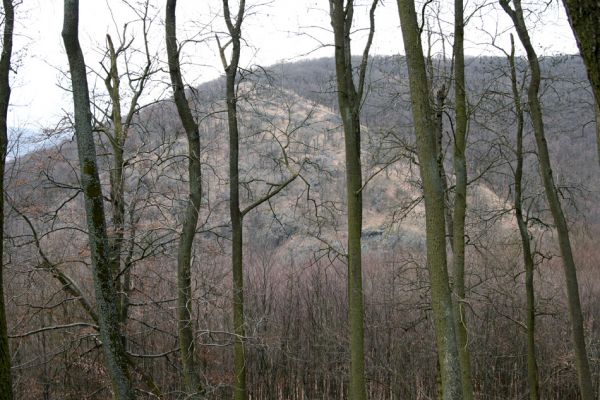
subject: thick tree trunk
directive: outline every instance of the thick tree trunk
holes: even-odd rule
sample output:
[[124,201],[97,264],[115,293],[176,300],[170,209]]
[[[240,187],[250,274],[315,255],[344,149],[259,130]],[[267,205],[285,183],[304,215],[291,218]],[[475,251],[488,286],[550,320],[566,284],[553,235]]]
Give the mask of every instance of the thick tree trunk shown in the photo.
[[96,155],[91,123],[91,116],[86,67],[78,37],[79,0],[64,0],[64,22],[62,34],[69,62],[73,93],[75,121],[75,128],[81,172],[81,184],[84,195],[86,216],[91,254],[92,268],[101,339],[106,359],[106,364],[112,385],[114,398],[121,400],[133,399],[135,395],[128,369],[127,355],[122,342],[117,305],[110,260],[110,252],[106,227],[102,192],[96,160]]
[[565,8],[582,57],[586,66],[589,80],[592,86],[596,104],[596,130],[599,161],[600,164],[600,3],[596,0],[562,0]]
[[465,306],[466,299],[465,282],[465,224],[467,205],[467,179],[466,140],[468,123],[465,75],[464,46],[464,15],[463,0],[455,0],[455,27],[454,50],[455,98],[455,117],[456,123],[454,139],[454,171],[456,182],[452,222],[453,230],[452,236],[454,289],[456,297],[455,318],[457,342],[460,360],[463,395],[464,400],[473,400],[473,388],[471,372],[470,352],[468,346],[468,336]]
[[523,198],[522,182],[523,170],[523,143],[524,113],[522,107],[519,90],[515,60],[515,55],[514,40],[511,33],[511,52],[508,58],[511,72],[511,85],[515,108],[515,112],[517,119],[517,147],[516,152],[517,164],[514,177],[515,181],[514,207],[521,240],[525,270],[526,301],[527,355],[529,394],[530,400],[540,400],[539,387],[538,370],[535,343],[535,304],[534,281],[534,262],[529,233],[526,219],[523,214],[522,198]]
[[183,368],[183,376],[188,397],[193,399],[200,398],[202,389],[195,359],[195,344],[192,314],[191,263],[192,247],[195,236],[201,202],[201,189],[200,137],[198,126],[194,118],[187,100],[179,62],[179,51],[176,34],[176,0],[167,0],[165,24],[167,49],[169,70],[174,99],[179,116],[187,136],[188,146],[188,160],[189,198],[187,204],[182,228],[179,238],[177,262],[178,314],[178,328],[180,355]]
[[14,24],[14,6],[12,0],[3,0],[4,14],[4,29],[2,41],[2,53],[0,59],[0,400],[13,400],[11,368],[11,359],[8,340],[5,301],[3,287],[3,281],[4,265],[3,261],[4,247],[4,180],[7,150],[8,146],[8,123],[7,121],[11,90],[9,79],[10,75]]
[[571,321],[573,342],[575,350],[575,362],[577,370],[581,395],[583,400],[594,400],[594,392],[586,349],[583,322],[576,267],[573,257],[567,222],[557,192],[553,176],[548,148],[545,136],[543,118],[539,96],[539,89],[541,81],[541,75],[538,57],[531,42],[524,18],[520,0],[514,0],[515,9],[510,8],[508,0],[500,0],[500,4],[511,18],[513,22],[518,35],[526,51],[531,71],[531,79],[528,91],[528,102],[537,145],[539,164],[546,196],[556,228],[563,264],[566,281],[568,300],[568,305]]
[[443,185],[437,160],[435,137],[436,126],[434,113],[430,101],[429,90],[414,0],[397,0],[408,68],[412,105],[412,110],[416,136],[420,170],[425,198],[427,255],[432,294],[432,304],[443,390],[443,398],[457,400],[462,398],[461,368],[455,331],[454,308],[449,285],[446,251],[445,224],[445,209]]

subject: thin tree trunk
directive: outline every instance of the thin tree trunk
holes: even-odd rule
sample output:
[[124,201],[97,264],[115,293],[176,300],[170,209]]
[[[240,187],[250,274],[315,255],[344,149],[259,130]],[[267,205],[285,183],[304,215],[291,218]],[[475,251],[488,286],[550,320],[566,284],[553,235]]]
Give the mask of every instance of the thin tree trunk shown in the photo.
[[452,238],[453,244],[453,267],[454,289],[456,297],[455,317],[457,341],[460,360],[463,395],[464,400],[473,400],[473,387],[471,371],[470,352],[468,346],[468,334],[465,307],[466,298],[465,281],[465,224],[467,205],[467,179],[466,140],[468,123],[465,74],[464,45],[464,13],[463,0],[455,0],[454,70],[455,78],[455,116],[456,124],[454,138],[454,156],[453,160],[455,177],[456,181],[452,222],[453,230]]
[[596,130],[599,161],[600,164],[600,3],[596,0],[562,0],[565,8],[582,57],[587,69],[588,77],[592,86],[596,104],[595,110],[596,116]]
[[445,157],[443,145],[443,131],[444,127],[443,122],[444,110],[447,92],[445,85],[437,91],[435,98],[436,99],[435,106],[436,148],[437,160],[438,166],[442,180],[442,184],[444,192],[446,223],[447,234],[449,243],[451,247],[454,245],[453,240],[453,233],[454,231],[452,209],[450,195],[448,185],[448,180],[444,164]]
[[539,89],[541,81],[541,75],[538,57],[531,43],[524,18],[520,0],[514,0],[514,11],[510,6],[508,0],[500,0],[500,4],[512,20],[518,35],[526,51],[531,71],[531,79],[528,91],[528,101],[538,152],[539,164],[547,200],[553,217],[557,232],[560,250],[562,256],[568,296],[568,305],[572,328],[572,336],[575,352],[575,362],[577,370],[581,395],[583,400],[594,400],[594,392],[586,349],[582,314],[576,268],[573,257],[567,222],[558,196],[552,172],[548,148],[545,136],[543,119],[539,95]]
[[[237,99],[235,84],[237,66],[231,66],[226,75],[226,93],[228,117],[229,135],[230,201],[230,215],[232,226],[232,255],[234,332],[236,336],[234,346],[235,400],[245,400],[247,396],[246,380],[245,341],[243,274],[243,227],[239,196],[239,135],[237,115]],[[239,39],[237,49],[234,41],[234,53],[239,54]]]
[[354,84],[351,48],[351,33],[354,7],[353,0],[330,0],[330,12],[331,22],[334,32],[336,75],[337,81],[338,101],[344,130],[345,148],[347,215],[348,234],[347,238],[348,256],[348,289],[350,352],[351,358],[349,392],[349,397],[353,400],[362,400],[367,399],[365,375],[364,330],[364,307],[363,300],[361,246],[362,222],[362,185],[360,111],[369,51],[374,33],[374,12],[378,0],[373,1],[370,11],[370,24],[369,37],[363,53],[362,62],[360,66],[358,88]]
[[515,112],[517,119],[517,147],[516,151],[517,163],[515,171],[515,185],[514,204],[516,217],[521,239],[525,271],[526,300],[527,304],[526,315],[528,380],[531,400],[540,400],[539,388],[538,370],[535,345],[535,303],[534,280],[534,261],[531,246],[529,233],[526,220],[523,214],[522,200],[523,196],[522,186],[523,166],[523,138],[524,118],[518,86],[515,58],[514,38],[511,33],[511,52],[508,58],[511,71],[511,83],[515,107]]
[[4,14],[4,29],[2,41],[2,53],[0,59],[0,315],[0,400],[13,400],[11,368],[11,359],[8,340],[6,313],[3,284],[4,261],[3,263],[4,245],[4,180],[7,150],[8,146],[8,124],[7,119],[10,100],[11,90],[9,79],[10,75],[13,40],[14,18],[14,6],[12,0],[3,0]]
[[[112,221],[113,233],[109,238],[111,263],[114,276],[119,276],[121,268],[121,257],[124,233],[124,217],[125,213],[123,168],[124,162],[124,146],[126,137],[121,114],[120,81],[115,50],[111,37],[107,34],[107,39],[109,50],[110,64],[110,72],[105,81],[112,104],[112,109],[113,135],[110,141],[113,153],[112,167],[110,173],[110,196],[112,208]],[[119,308],[120,322],[123,326],[126,322],[126,311],[122,308],[126,301],[124,289],[121,278],[115,280],[116,289],[119,299],[118,304]]]
[[232,51],[230,63],[226,64],[224,50],[220,48],[226,75],[226,97],[229,135],[229,156],[230,198],[229,202],[232,227],[232,254],[233,294],[233,318],[235,338],[234,347],[234,371],[235,379],[234,400],[246,400],[248,396],[246,382],[245,333],[244,312],[243,239],[243,216],[240,209],[239,184],[239,131],[237,115],[237,105],[236,82],[240,53],[241,25],[244,17],[245,7],[245,0],[240,1],[235,22],[232,21],[228,0],[223,0],[224,14],[225,19],[231,39]]
[[183,368],[183,376],[188,397],[193,399],[200,398],[202,389],[195,359],[195,344],[192,314],[191,263],[192,248],[198,221],[202,189],[201,183],[200,138],[198,126],[194,118],[185,94],[185,88],[181,74],[178,44],[176,34],[176,8],[177,0],[167,0],[166,9],[165,28],[169,70],[174,99],[178,113],[187,137],[188,145],[188,163],[189,195],[178,245],[177,269],[178,307],[178,328],[180,355]]
[[92,268],[101,340],[105,355],[107,369],[111,380],[114,398],[121,400],[133,399],[135,395],[128,369],[128,362],[121,336],[118,311],[116,301],[116,295],[110,261],[110,252],[106,227],[102,192],[96,160],[95,146],[92,132],[90,104],[85,62],[78,38],[79,0],[64,0],[64,22],[62,34],[69,62],[73,93],[75,120],[75,128],[81,172],[81,184],[84,195],[86,216],[91,254]]
[[427,260],[429,269],[432,294],[432,304],[443,390],[443,399],[454,400],[462,399],[461,369],[455,330],[454,312],[449,283],[446,252],[445,221],[445,207],[443,185],[437,160],[435,134],[436,128],[435,117],[430,101],[429,90],[419,28],[416,15],[414,0],[397,0],[408,68],[412,105],[412,110],[416,136],[420,170],[423,185],[426,215]]

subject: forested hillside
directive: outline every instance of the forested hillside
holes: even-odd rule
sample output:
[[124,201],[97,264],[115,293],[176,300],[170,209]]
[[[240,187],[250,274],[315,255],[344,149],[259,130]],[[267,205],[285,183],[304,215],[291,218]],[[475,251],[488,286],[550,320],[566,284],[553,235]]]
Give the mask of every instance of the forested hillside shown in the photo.
[[[600,186],[595,101],[588,60],[574,54],[539,57],[540,86],[536,88],[535,52],[520,56],[506,47],[504,56],[466,56],[454,42],[452,56],[419,54],[420,40],[406,42],[406,55],[386,56],[350,56],[351,0],[329,1],[336,56],[241,69],[239,61],[246,2],[222,3],[226,31],[215,36],[225,75],[192,88],[182,78],[181,43],[176,39],[175,0],[166,1],[166,50],[160,62],[148,50],[149,2],[136,3],[146,46],[131,52],[125,36],[108,39],[99,71],[86,69],[77,34],[78,0],[65,0],[64,38],[75,110],[34,138],[29,130],[21,139],[44,141],[6,159],[6,149],[17,148],[12,136],[2,136],[4,183],[3,289],[7,371],[0,366],[0,399],[346,399],[589,399],[600,383],[600,246]],[[515,20],[519,40],[526,44],[520,0],[499,2]],[[165,95],[143,105],[139,100],[164,72]],[[397,1],[403,29],[417,16],[413,0]],[[14,2],[4,0],[7,27]],[[12,34],[4,29],[3,59]],[[4,94],[0,59],[0,106]]]

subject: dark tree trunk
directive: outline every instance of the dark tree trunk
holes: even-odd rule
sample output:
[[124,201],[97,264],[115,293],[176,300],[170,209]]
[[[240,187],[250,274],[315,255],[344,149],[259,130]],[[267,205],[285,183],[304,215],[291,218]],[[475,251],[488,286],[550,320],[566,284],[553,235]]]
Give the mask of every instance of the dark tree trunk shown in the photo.
[[0,310],[0,400],[12,400],[13,396],[11,370],[11,359],[8,340],[5,302],[3,288],[3,280],[4,264],[3,260],[4,250],[4,180],[7,150],[8,146],[8,125],[7,120],[11,91],[9,79],[10,74],[13,39],[14,21],[14,6],[12,0],[3,0],[4,14],[4,29],[2,41],[2,53],[0,59],[0,197]]
[[110,252],[106,227],[102,190],[96,160],[96,154],[91,122],[91,115],[86,66],[78,38],[79,6],[78,0],[64,0],[64,22],[62,35],[69,62],[74,102],[75,126],[80,167],[81,183],[84,196],[95,293],[100,335],[105,356],[107,369],[111,380],[114,398],[121,400],[133,399],[135,395],[128,369],[128,362],[121,336],[118,311],[116,301],[117,297],[114,285],[110,259]]
[[230,12],[230,7],[227,0],[223,0],[224,16],[230,36],[232,48],[231,58],[229,64],[224,62],[226,77],[226,96],[229,138],[229,173],[230,181],[229,185],[230,195],[229,203],[232,228],[232,254],[233,294],[233,318],[235,338],[234,349],[234,371],[235,379],[234,400],[246,400],[248,396],[246,382],[244,296],[243,249],[243,217],[240,207],[239,184],[239,131],[237,115],[237,104],[236,79],[240,56],[241,25],[244,19],[245,1],[240,1],[237,15],[233,21]]
[[596,131],[599,161],[600,164],[600,2],[597,0],[563,0],[566,11],[582,57],[587,69],[588,77],[592,86],[596,105]]
[[516,151],[517,163],[514,176],[515,182],[514,207],[521,240],[525,270],[526,302],[527,355],[529,394],[530,400],[540,400],[539,387],[538,370],[535,343],[535,303],[534,280],[534,262],[527,220],[523,213],[523,207],[522,203],[523,195],[522,181],[523,173],[523,164],[524,160],[523,149],[524,114],[522,107],[518,84],[517,74],[515,60],[515,54],[514,39],[511,33],[511,52],[508,58],[511,72],[511,85],[515,107],[515,112],[517,119],[517,146]]
[[198,126],[194,118],[185,94],[185,89],[181,73],[179,58],[179,50],[176,35],[176,0],[167,0],[165,24],[169,71],[175,104],[181,121],[187,136],[188,146],[188,165],[189,195],[182,228],[179,239],[177,263],[178,313],[178,328],[180,353],[186,390],[190,398],[198,398],[202,390],[195,360],[195,345],[192,315],[191,264],[192,247],[195,236],[201,202],[201,189],[200,137]]

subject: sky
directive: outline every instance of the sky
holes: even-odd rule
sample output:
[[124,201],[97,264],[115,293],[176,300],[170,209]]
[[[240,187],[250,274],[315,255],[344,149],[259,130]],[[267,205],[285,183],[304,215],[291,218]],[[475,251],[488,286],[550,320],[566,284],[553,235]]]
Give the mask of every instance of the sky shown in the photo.
[[[61,0],[24,0],[17,12],[15,48],[19,60],[14,77],[9,122],[13,128],[35,131],[52,126],[72,108],[71,95],[60,86],[67,86],[65,75],[68,65],[61,38],[63,4]],[[327,0],[246,0],[250,7],[242,28],[246,44],[242,53],[241,66],[261,65],[266,66],[283,61],[295,61],[306,58],[333,56]],[[225,28],[222,21],[221,0],[179,0],[177,8],[178,40],[191,40],[183,49],[184,73],[187,83],[194,85],[216,78],[223,72],[214,38],[215,32],[225,39]],[[129,22],[128,35],[135,37],[135,45],[140,46],[140,24],[135,22],[135,13],[120,0],[80,0],[80,38],[87,64],[91,70],[100,71],[100,63],[105,47],[105,34],[117,36],[125,22]],[[472,15],[467,25],[465,46],[467,55],[474,56],[499,54],[490,44],[493,37],[497,45],[507,47],[510,22],[494,0],[481,8],[482,0],[466,0],[466,15]],[[563,9],[555,0],[551,6],[543,10],[540,16],[531,12],[528,19],[534,44],[540,54],[576,54],[577,49]],[[383,55],[403,54],[396,2],[392,0],[383,0],[378,7],[376,17],[376,33],[371,53]],[[150,33],[151,52],[164,60],[164,0],[151,0],[153,20]],[[355,32],[353,39],[353,53],[362,53],[368,20],[369,0],[356,0]],[[435,0],[428,12],[439,16],[432,29],[452,32],[452,0]],[[167,78],[163,76],[157,79],[144,101],[150,101],[168,94]],[[541,0],[524,1],[524,8],[539,11]],[[101,82],[91,73],[90,87],[101,87]],[[440,40],[434,42],[434,49],[438,54],[443,51]],[[232,8],[237,7],[237,1],[232,0]],[[446,53],[452,42],[446,42]],[[128,0],[134,5],[141,0]]]

